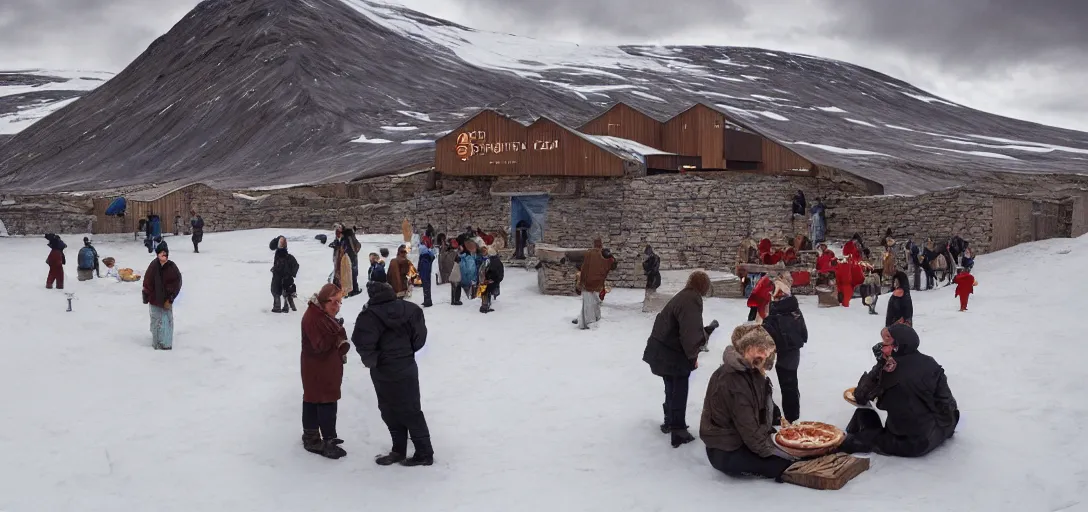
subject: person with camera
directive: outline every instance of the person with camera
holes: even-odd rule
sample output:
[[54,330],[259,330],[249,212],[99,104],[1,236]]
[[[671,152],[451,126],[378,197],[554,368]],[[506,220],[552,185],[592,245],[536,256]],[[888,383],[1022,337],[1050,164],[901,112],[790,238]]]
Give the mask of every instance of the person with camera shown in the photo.
[[709,294],[711,285],[709,276],[705,272],[697,271],[691,274],[684,289],[675,295],[657,315],[643,355],[643,361],[649,365],[652,373],[664,380],[665,400],[662,406],[665,421],[659,426],[662,433],[671,434],[670,439],[674,448],[694,440],[685,419],[691,372],[697,368],[700,349],[707,344],[709,336],[718,325],[717,320],[705,327],[703,323],[703,298]]

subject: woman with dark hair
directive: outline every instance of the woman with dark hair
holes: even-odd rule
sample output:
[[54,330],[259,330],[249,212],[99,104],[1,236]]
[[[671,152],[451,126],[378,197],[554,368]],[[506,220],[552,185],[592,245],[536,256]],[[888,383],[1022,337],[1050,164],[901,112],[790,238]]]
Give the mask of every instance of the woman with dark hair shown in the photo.
[[689,386],[689,378],[692,371],[698,367],[697,358],[701,347],[706,345],[709,335],[717,326],[717,321],[704,328],[703,321],[703,298],[710,293],[710,278],[705,272],[695,271],[690,276],[684,289],[675,295],[657,315],[643,355],[643,361],[649,365],[652,373],[664,380],[665,400],[663,404],[664,420],[660,428],[663,433],[671,433],[671,443],[674,448],[694,440],[688,429],[685,418]]
[[[862,376],[854,392],[854,398],[859,407],[855,412],[846,430],[848,435],[840,449],[847,453],[862,453],[875,452],[886,455],[908,457],[920,457],[930,452],[952,437],[960,417],[957,403],[950,390],[943,368],[933,358],[918,351],[920,340],[913,328],[908,325],[896,324],[881,330],[882,342],[872,348],[877,359],[873,368]],[[868,405],[874,399],[878,408],[887,411],[887,423],[882,423],[878,413]]]
[[903,271],[899,271],[893,276],[891,297],[889,299],[886,314],[886,327],[898,323],[904,323],[908,325],[912,325],[913,317],[913,306],[910,291],[910,287],[907,275]]

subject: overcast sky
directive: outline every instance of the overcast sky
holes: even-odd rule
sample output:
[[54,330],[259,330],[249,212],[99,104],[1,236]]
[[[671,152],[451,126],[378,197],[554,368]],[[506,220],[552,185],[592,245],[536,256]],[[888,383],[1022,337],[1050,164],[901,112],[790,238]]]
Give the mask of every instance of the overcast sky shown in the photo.
[[[475,28],[591,44],[706,44],[762,47],[775,50],[802,52],[847,61],[875,69],[957,102],[1002,115],[1088,131],[1088,10],[1088,0],[526,0],[398,0],[409,7]],[[199,2],[192,0],[0,0],[0,69],[35,67],[119,71]]]

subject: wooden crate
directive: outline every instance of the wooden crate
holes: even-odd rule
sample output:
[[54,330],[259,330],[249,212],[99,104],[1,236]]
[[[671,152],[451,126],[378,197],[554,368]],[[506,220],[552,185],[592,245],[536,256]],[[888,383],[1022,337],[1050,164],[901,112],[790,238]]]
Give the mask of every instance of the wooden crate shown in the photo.
[[[821,490],[839,490],[848,482],[870,468],[870,459],[856,457],[842,453],[837,453],[806,461],[795,463],[783,473],[782,480],[789,483],[809,488]],[[821,464],[830,464],[830,467],[822,469],[816,467]]]

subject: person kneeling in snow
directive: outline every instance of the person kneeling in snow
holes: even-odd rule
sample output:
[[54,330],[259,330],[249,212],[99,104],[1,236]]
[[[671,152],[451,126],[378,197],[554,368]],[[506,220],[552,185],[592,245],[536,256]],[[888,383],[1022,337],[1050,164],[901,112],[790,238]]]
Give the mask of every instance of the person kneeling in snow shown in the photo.
[[[933,358],[918,352],[919,337],[912,327],[904,324],[894,324],[881,331],[882,342],[872,348],[878,361],[870,371],[862,375],[853,395],[858,406],[846,430],[847,436],[839,450],[848,453],[866,453],[874,451],[886,455],[912,457],[925,455],[952,437],[960,417],[957,403],[951,392],[943,369]],[[876,406],[888,412],[886,424],[882,424],[876,410],[869,406],[870,400],[877,400]]]
[[335,460],[346,455],[346,451],[339,446],[343,441],[337,438],[336,430],[337,408],[341,394],[345,357],[350,348],[342,319],[336,318],[342,306],[342,294],[335,284],[325,284],[310,300],[302,320],[301,375],[303,388],[302,441],[306,450]]
[[700,437],[706,445],[708,459],[714,468],[730,476],[757,475],[781,481],[780,477],[792,464],[795,458],[778,449],[771,440],[779,411],[773,400],[772,384],[766,374],[774,365],[775,343],[762,326],[749,323],[737,327],[733,334],[733,344],[725,349],[724,362],[710,378],[704,403],[700,427]]
[[[392,287],[388,283],[372,282],[367,285],[369,301],[357,318],[352,338],[364,365],[369,368],[381,416],[388,428],[392,439],[391,453],[375,459],[377,464],[384,466],[400,463],[406,466],[433,465],[433,450],[428,427],[421,408],[418,369],[414,356],[425,344],[428,333],[422,308],[414,303],[398,299]],[[406,460],[407,446],[409,435],[415,446],[415,454]]]

